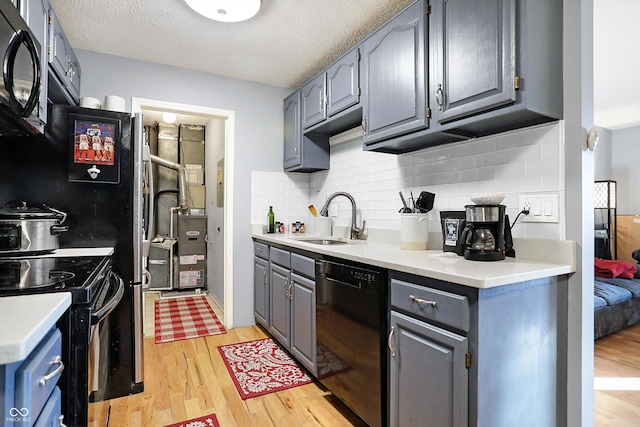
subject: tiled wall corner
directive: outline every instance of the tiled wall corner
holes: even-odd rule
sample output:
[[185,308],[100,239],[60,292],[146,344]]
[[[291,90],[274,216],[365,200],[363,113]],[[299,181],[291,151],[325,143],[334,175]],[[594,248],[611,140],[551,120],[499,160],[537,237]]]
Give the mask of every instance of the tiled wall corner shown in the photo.
[[273,206],[273,210],[275,214],[275,220],[288,224],[297,221],[308,223],[310,215],[308,210],[309,190],[309,175],[297,173],[286,174],[282,172],[267,172],[253,171],[252,176],[252,224],[267,224],[267,214],[269,210],[269,206]]

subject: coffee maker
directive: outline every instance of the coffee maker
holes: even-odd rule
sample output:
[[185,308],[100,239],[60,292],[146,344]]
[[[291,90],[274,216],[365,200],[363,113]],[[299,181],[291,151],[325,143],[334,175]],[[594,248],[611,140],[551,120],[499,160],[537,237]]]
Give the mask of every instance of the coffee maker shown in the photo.
[[514,257],[515,255],[508,216],[505,212],[507,207],[503,205],[467,205],[465,208],[465,216],[466,224],[461,236],[461,240],[464,247],[464,258],[468,260],[483,261],[490,261],[503,260],[505,256]]

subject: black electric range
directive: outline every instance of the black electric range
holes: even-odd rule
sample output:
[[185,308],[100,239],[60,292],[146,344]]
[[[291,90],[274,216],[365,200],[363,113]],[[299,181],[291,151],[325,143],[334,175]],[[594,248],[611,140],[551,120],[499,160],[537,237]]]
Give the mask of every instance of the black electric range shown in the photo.
[[72,297],[71,307],[56,324],[62,335],[62,356],[65,366],[58,383],[62,394],[61,408],[65,425],[76,426],[87,426],[89,395],[93,390],[88,381],[91,371],[90,362],[108,367],[108,361],[95,354],[90,354],[93,334],[120,302],[124,292],[124,282],[112,271],[111,256],[57,256],[49,254],[37,256],[14,258],[0,258],[0,297],[55,292],[70,292]]
[[72,292],[72,304],[89,304],[96,293],[101,281],[97,280],[110,264],[110,256],[76,256],[70,257],[34,256],[36,257],[0,258],[0,296],[10,296],[40,293],[63,292]]

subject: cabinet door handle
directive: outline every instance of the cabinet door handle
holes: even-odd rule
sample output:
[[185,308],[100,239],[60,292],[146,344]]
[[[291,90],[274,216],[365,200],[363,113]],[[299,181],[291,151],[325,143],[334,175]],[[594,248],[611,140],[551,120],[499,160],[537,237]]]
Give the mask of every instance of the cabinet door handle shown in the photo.
[[290,281],[288,295],[289,295],[289,299],[292,300],[293,298],[292,289],[293,283],[291,282]]
[[45,383],[60,374],[64,369],[64,365],[62,361],[61,355],[57,355],[52,362],[51,365],[58,365],[56,369],[51,372],[40,379],[38,383],[40,387],[43,387],[47,384]]
[[411,301],[416,303],[418,304],[431,305],[432,307],[436,307],[437,303],[438,302],[430,300],[426,300],[419,298],[415,297],[414,295],[410,295],[409,297]]
[[263,277],[264,285],[267,285],[267,270],[265,270],[267,269],[263,270]]
[[64,424],[63,420],[64,422],[64,415],[60,415],[58,419],[58,427],[68,427]]
[[391,353],[392,357],[396,358],[395,357],[395,351],[393,347],[392,340],[393,335],[395,330],[395,326],[391,326],[390,331],[388,338],[388,347]]
[[295,146],[294,149],[295,157],[297,158],[299,157],[298,152],[298,146]]
[[288,286],[290,281],[286,280],[283,287],[286,295],[289,296]]
[[440,85],[439,83],[436,93],[436,102],[438,106],[438,111],[443,111],[444,101],[444,94],[441,83]]
[[367,117],[363,118],[362,123],[362,129],[365,134],[367,129],[366,122],[366,118]]

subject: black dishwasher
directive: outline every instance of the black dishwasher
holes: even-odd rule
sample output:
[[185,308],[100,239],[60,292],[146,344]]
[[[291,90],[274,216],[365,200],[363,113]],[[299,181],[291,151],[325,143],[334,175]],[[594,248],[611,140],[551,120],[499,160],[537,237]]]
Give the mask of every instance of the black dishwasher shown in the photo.
[[316,319],[318,380],[371,427],[378,427],[387,424],[387,389],[385,333],[387,326],[386,302],[387,298],[387,275],[385,270],[365,265],[342,260],[318,259],[316,263]]

